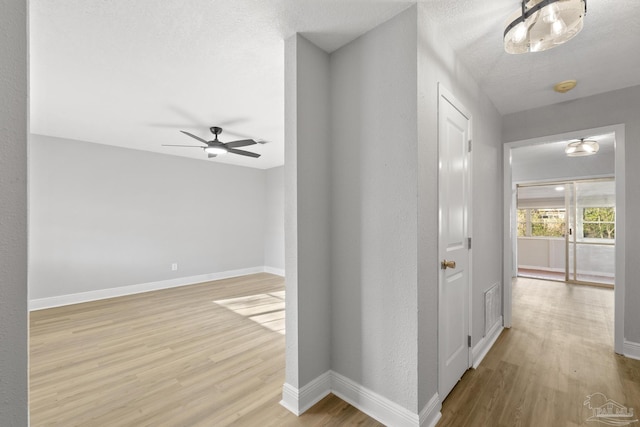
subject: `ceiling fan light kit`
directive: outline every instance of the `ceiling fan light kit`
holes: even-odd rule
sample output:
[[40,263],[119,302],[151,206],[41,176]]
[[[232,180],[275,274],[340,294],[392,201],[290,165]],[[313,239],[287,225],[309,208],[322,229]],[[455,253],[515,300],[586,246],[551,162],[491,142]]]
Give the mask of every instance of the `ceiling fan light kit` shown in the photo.
[[574,37],[582,30],[587,8],[587,0],[522,0],[521,8],[510,17],[504,31],[504,48],[507,53],[518,54],[530,52],[539,52],[553,48],[568,41]]
[[597,153],[599,149],[599,145],[596,141],[592,140],[586,140],[583,138],[578,141],[571,142],[566,146],[565,152],[568,157],[577,157],[584,156],[593,155]]
[[208,153],[208,154],[212,154],[217,155],[217,156],[226,154],[228,152],[226,148],[222,146],[209,146],[204,148],[204,151]]
[[218,135],[222,132],[222,128],[215,126],[210,128],[210,131],[215,135],[214,140],[208,141],[195,135],[185,131],[179,131],[197,140],[206,146],[197,145],[197,146],[163,144],[163,146],[183,147],[194,148],[202,148],[207,153],[208,158],[212,158],[230,153],[256,158],[260,158],[260,154],[255,153],[243,150],[238,150],[237,148],[251,145],[267,143],[262,140],[257,141],[252,139],[238,140],[225,143],[218,140]]

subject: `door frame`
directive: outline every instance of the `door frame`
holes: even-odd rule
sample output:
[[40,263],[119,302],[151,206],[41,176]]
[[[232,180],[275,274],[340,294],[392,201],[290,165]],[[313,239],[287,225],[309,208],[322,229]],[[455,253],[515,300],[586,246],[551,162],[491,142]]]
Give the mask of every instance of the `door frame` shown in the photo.
[[[470,111],[440,82],[438,84],[438,99],[437,103],[438,107],[437,117],[438,129],[437,145],[438,161],[440,158],[440,139],[439,122],[441,113],[440,108],[441,97],[446,100],[464,116],[468,119],[468,137],[470,141],[473,140],[473,119]],[[442,322],[441,297],[440,290],[443,278],[443,273],[441,272],[440,259],[442,255],[440,251],[442,246],[440,228],[441,220],[440,218],[441,212],[439,208],[438,225],[438,234],[437,249],[438,257],[437,261],[438,277],[438,391],[441,401],[444,397],[441,392],[442,388],[441,383],[442,375],[441,371],[440,338],[442,335],[443,320]],[[467,176],[466,183],[468,191],[467,198],[467,210],[466,223],[468,237],[472,239],[472,210],[473,204],[472,199],[473,195],[472,188],[472,173],[473,161],[472,150],[467,151]],[[467,301],[468,306],[467,321],[468,335],[472,337],[472,280],[473,276],[472,271],[472,261],[473,255],[472,246],[468,251],[468,266]],[[471,346],[468,346],[467,369],[473,366],[473,355]],[[438,171],[438,206],[440,206],[440,174]]]
[[616,222],[615,275],[616,279],[614,289],[614,351],[619,354],[624,354],[624,310],[626,278],[625,273],[626,249],[626,231],[625,168],[625,124],[614,125],[573,131],[560,134],[508,142],[503,145],[503,169],[504,173],[503,190],[503,215],[504,220],[503,235],[503,326],[510,329],[512,322],[512,281],[514,269],[515,252],[514,247],[518,240],[512,234],[514,217],[515,195],[515,188],[512,184],[511,153],[512,148],[578,139],[587,135],[610,133],[615,133],[615,156]]

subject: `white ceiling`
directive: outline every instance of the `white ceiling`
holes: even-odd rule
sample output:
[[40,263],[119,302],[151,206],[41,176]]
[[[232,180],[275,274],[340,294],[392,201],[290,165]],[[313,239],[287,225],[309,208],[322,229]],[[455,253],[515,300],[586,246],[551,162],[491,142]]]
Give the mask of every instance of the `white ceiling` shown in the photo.
[[[598,181],[578,182],[576,191],[579,203],[585,200],[591,200],[598,199],[610,202],[615,199],[615,180],[608,180],[606,181]],[[518,192],[517,194],[518,200],[531,200],[540,199],[545,200],[562,199],[564,200],[566,192],[572,189],[567,190],[568,185],[560,185],[554,184],[552,185],[544,185],[522,186],[518,187]]]
[[[267,169],[284,163],[284,75],[283,40],[298,31],[329,53],[403,10],[415,2],[385,0],[30,0],[31,98],[31,129],[34,133],[204,159],[202,150],[164,147],[160,144],[190,144],[194,141],[177,131],[184,130],[210,140],[209,126],[219,125],[225,129],[220,138],[223,142],[247,137],[266,140],[268,144],[246,147],[263,155],[258,159],[227,155],[213,161]],[[572,41],[551,51],[515,56],[504,53],[501,36],[507,16],[519,7],[519,0],[421,0],[429,6],[432,18],[501,113],[505,114],[640,84],[640,0],[589,0],[584,30]],[[563,96],[552,91],[555,82],[572,78],[579,80],[577,88]]]
[[[532,145],[515,148],[511,150],[512,160],[512,165],[533,164],[549,164],[554,163],[559,157],[562,158],[566,157],[565,150],[568,143],[575,140],[563,141]],[[598,155],[602,156],[611,154],[615,148],[615,134],[611,133],[602,135],[584,135],[585,139],[597,141],[599,146]]]
[[[557,164],[558,158],[566,158],[565,149],[568,143],[576,140],[572,140],[551,142],[514,148],[511,151],[513,169],[529,165],[542,165]],[[518,200],[565,198],[564,186],[552,183],[548,185],[538,184],[520,186],[518,190]],[[580,184],[578,192],[580,199],[597,197],[601,199],[610,201],[615,195],[615,181],[606,181],[584,182]],[[612,156],[615,149],[615,133],[599,135],[584,135],[585,139],[598,141],[599,151],[595,156]],[[562,187],[562,191],[555,190]]]
[[[547,51],[520,55],[511,55],[503,52],[502,35],[508,16],[519,8],[520,0],[425,0],[433,10],[435,20],[444,34],[449,34],[450,44],[501,113],[506,114],[544,106],[640,84],[640,0],[587,0],[587,12],[583,30],[573,39],[563,45]],[[554,84],[567,79],[576,79],[578,83],[576,89],[562,95],[553,91]]]

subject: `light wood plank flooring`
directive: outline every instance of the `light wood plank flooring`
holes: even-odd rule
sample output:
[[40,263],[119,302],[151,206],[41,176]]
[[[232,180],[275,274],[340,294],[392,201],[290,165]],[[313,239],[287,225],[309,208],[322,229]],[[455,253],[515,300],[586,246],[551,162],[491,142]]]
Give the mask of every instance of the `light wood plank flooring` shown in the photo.
[[[540,270],[532,269],[518,268],[518,276],[526,278],[565,282],[565,272],[559,272]],[[578,280],[582,284],[605,287],[613,289],[615,281],[615,277],[608,277],[597,275],[578,274]]]
[[486,426],[566,426],[605,425],[586,421],[593,413],[584,403],[590,394],[599,392],[619,403],[635,410],[636,415],[640,409],[640,361],[625,358],[613,353],[613,290],[530,279],[519,278],[513,287],[513,328],[504,331],[477,370],[469,370],[443,403],[443,416],[437,426],[473,427]]
[[[244,277],[34,312],[31,316],[31,380],[30,401],[32,426],[302,426],[381,425],[331,394],[298,419],[279,405],[284,375],[283,280],[278,276],[260,274]],[[640,362],[613,354],[613,290],[520,278],[514,287],[514,327],[504,332],[478,369],[468,371],[444,403],[439,426],[584,426],[591,412],[583,403],[588,394],[599,392],[626,406],[640,410]]]
[[30,327],[30,412],[32,426],[208,426],[332,426],[351,425],[376,426],[380,424],[334,396],[329,395],[301,417],[296,417],[279,405],[284,377],[284,283],[281,277],[264,273],[255,275],[33,312]]

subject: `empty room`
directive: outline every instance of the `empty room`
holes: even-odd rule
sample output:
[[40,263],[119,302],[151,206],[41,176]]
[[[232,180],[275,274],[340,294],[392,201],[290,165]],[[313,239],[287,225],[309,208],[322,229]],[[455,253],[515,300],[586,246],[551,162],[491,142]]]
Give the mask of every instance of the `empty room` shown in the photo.
[[640,403],[640,271],[639,254],[640,178],[640,78],[638,2],[631,0],[586,0],[398,1],[394,0],[162,1],[0,0],[0,57],[0,310],[0,426],[129,426],[316,425],[463,426],[635,424]]

